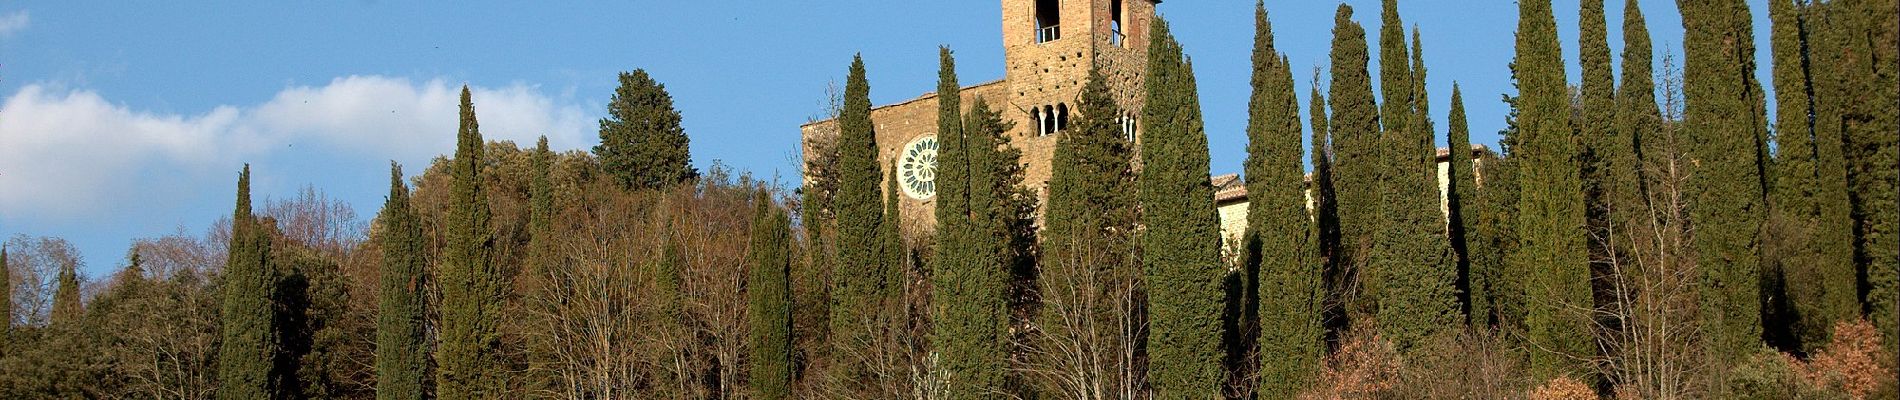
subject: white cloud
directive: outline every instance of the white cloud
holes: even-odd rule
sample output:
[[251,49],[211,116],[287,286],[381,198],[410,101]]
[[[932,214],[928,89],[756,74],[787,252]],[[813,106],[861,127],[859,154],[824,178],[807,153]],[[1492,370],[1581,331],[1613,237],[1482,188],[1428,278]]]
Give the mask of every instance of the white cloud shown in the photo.
[[22,10],[0,15],[0,37],[6,37],[25,29],[30,25],[30,17],[27,11]]
[[[334,79],[325,86],[289,86],[261,105],[220,106],[198,115],[151,113],[116,104],[91,91],[62,89],[42,84],[27,85],[0,104],[0,217],[98,215],[99,208],[122,208],[148,194],[197,188],[206,178],[223,186],[229,178],[228,166],[315,147],[372,160],[396,159],[412,166],[453,149],[460,87],[441,79],[419,82],[383,76],[351,76]],[[592,121],[573,100],[551,98],[532,85],[517,84],[496,88],[470,88],[485,138],[526,143],[545,133],[555,147],[574,148],[588,140]]]

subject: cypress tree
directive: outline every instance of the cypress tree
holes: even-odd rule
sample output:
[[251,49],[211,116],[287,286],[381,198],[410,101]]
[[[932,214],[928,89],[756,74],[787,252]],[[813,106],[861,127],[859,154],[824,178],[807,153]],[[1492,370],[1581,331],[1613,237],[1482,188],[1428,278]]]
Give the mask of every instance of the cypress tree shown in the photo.
[[[1370,261],[1368,251],[1373,245],[1373,233],[1387,224],[1380,223],[1383,153],[1380,138],[1380,112],[1371,88],[1371,80],[1366,68],[1369,61],[1364,29],[1352,20],[1353,8],[1343,4],[1337,9],[1331,55],[1331,83],[1329,96],[1331,104],[1330,134],[1332,138],[1339,227],[1338,260],[1333,262],[1343,271],[1339,281],[1347,282],[1364,279],[1366,264]],[[1361,304],[1347,304],[1347,315],[1366,313],[1368,309]]]
[[[553,247],[552,228],[555,210],[551,173],[554,153],[549,149],[547,136],[541,136],[531,156],[531,172],[529,197],[530,203],[529,234],[530,232],[529,259],[534,268],[545,271],[553,265]],[[531,277],[544,277],[543,273],[531,273]]]
[[1458,282],[1467,323],[1474,327],[1485,327],[1490,309],[1485,300],[1484,288],[1478,284],[1477,272],[1473,261],[1472,246],[1468,241],[1477,231],[1476,223],[1477,207],[1474,194],[1479,190],[1472,162],[1463,156],[1471,150],[1467,117],[1460,87],[1454,82],[1448,118],[1448,134],[1447,143],[1452,155],[1447,173],[1444,195],[1447,210],[1448,236],[1454,252]]
[[901,222],[896,160],[892,160],[884,192],[883,211],[876,238],[879,248],[880,259],[883,268],[879,269],[884,274],[876,278],[874,298],[878,303],[894,300],[902,293],[904,285],[903,278],[909,257],[908,249],[903,240]]
[[1519,131],[1516,126],[1519,112],[1516,108],[1517,98],[1506,95],[1502,98],[1513,108],[1506,120],[1507,128],[1500,131],[1499,152],[1495,155],[1485,155],[1473,170],[1474,178],[1482,175],[1484,184],[1472,193],[1473,212],[1468,240],[1471,257],[1472,317],[1473,324],[1524,332],[1525,272],[1520,271],[1512,258],[1520,243],[1517,229],[1520,192],[1517,162],[1512,152]]
[[[1770,229],[1778,233],[1771,243],[1778,245],[1779,265],[1772,265],[1780,274],[1769,274],[1785,293],[1774,294],[1777,299],[1785,298],[1793,303],[1796,321],[1789,327],[1803,350],[1813,350],[1826,343],[1835,322],[1854,319],[1859,309],[1852,260],[1851,225],[1842,220],[1833,221],[1838,225],[1822,225],[1821,197],[1824,191],[1844,191],[1845,187],[1823,184],[1817,156],[1813,93],[1807,60],[1807,38],[1804,17],[1792,0],[1770,1],[1774,85],[1777,111],[1775,173],[1770,207],[1776,221]],[[1837,168],[1829,171],[1836,178],[1843,178],[1846,170]],[[1844,186],[1844,179],[1829,182]],[[1843,196],[1828,196],[1842,201]],[[1838,217],[1846,213],[1832,212]]]
[[[1410,68],[1404,25],[1398,12],[1397,0],[1382,0],[1382,23],[1380,36],[1380,86],[1382,103],[1380,120],[1384,130],[1382,136],[1387,145],[1381,147],[1387,151],[1402,152],[1410,143],[1406,141],[1413,117],[1414,80]],[[1399,163],[1407,156],[1402,153],[1387,154],[1385,161],[1392,164],[1386,174],[1403,174],[1405,166]]]
[[1006,267],[1001,262],[1003,238],[996,235],[994,208],[1000,176],[988,170],[985,161],[994,158],[995,144],[990,140],[1001,121],[979,97],[967,117],[962,115],[953,54],[946,48],[940,50],[937,192],[937,250],[932,271],[934,344],[943,358],[942,366],[950,374],[948,392],[956,399],[984,399],[1002,397],[1008,364],[1007,339]]
[[[1835,138],[1839,138],[1851,213],[1847,218],[1852,221],[1855,263],[1860,269],[1863,310],[1885,336],[1888,352],[1900,351],[1900,327],[1896,327],[1895,297],[1900,288],[1900,275],[1896,275],[1900,246],[1900,203],[1896,203],[1900,190],[1893,183],[1900,178],[1900,170],[1894,167],[1900,158],[1899,137],[1894,133],[1900,126],[1900,118],[1892,110],[1900,91],[1896,84],[1895,53],[1896,25],[1892,24],[1896,10],[1877,1],[1851,0],[1818,3],[1814,6],[1816,46],[1812,55],[1816,69],[1817,147],[1826,147]],[[1822,148],[1818,155],[1824,169],[1831,173],[1832,148]],[[1840,221],[1838,216],[1824,216],[1823,221]]]
[[1340,303],[1349,286],[1344,281],[1345,274],[1340,261],[1340,221],[1334,184],[1334,149],[1330,143],[1326,98],[1320,91],[1319,71],[1316,70],[1309,95],[1309,125],[1312,130],[1309,155],[1312,171],[1305,190],[1311,197],[1309,205],[1314,213],[1316,256],[1320,261],[1323,299],[1321,306],[1323,332],[1342,332],[1348,329],[1342,308],[1332,306]]
[[1244,240],[1246,263],[1260,274],[1257,290],[1260,321],[1259,353],[1261,393],[1290,395],[1307,387],[1314,380],[1324,352],[1320,310],[1323,294],[1315,225],[1307,210],[1301,149],[1302,134],[1300,112],[1289,64],[1274,47],[1272,30],[1263,2],[1255,3],[1255,44],[1253,58],[1253,92],[1249,106],[1248,155],[1245,167],[1249,198],[1248,225]]
[[1582,66],[1582,112],[1576,126],[1579,136],[1577,140],[1585,201],[1587,223],[1591,233],[1588,237],[1594,274],[1599,277],[1610,268],[1615,256],[1609,253],[1613,247],[1608,240],[1611,236],[1609,214],[1611,206],[1606,193],[1610,185],[1608,176],[1611,170],[1608,159],[1620,147],[1616,144],[1619,136],[1613,129],[1615,84],[1610,52],[1607,40],[1607,25],[1603,0],[1582,0],[1580,18],[1579,60]]
[[1707,353],[1717,365],[1734,365],[1761,345],[1760,241],[1766,211],[1762,153],[1764,149],[1760,89],[1754,78],[1752,29],[1746,4],[1738,0],[1679,0],[1685,33],[1685,127],[1691,155],[1698,162],[1691,168],[1688,199],[1691,217],[1695,224],[1694,246],[1699,256],[1697,267],[1701,276],[1701,327],[1707,334]]
[[502,317],[500,310],[508,286],[493,260],[495,241],[489,226],[491,216],[483,183],[484,142],[475,116],[469,91],[465,85],[461,94],[460,117],[456,153],[452,161],[449,205],[444,228],[447,241],[440,269],[441,302],[439,343],[435,352],[438,396],[446,399],[493,398],[502,396],[504,377],[499,352],[500,343],[499,322]]
[[[1140,275],[1132,235],[1136,214],[1133,193],[1127,190],[1133,179],[1130,142],[1126,140],[1115,117],[1125,114],[1114,101],[1099,70],[1092,70],[1080,97],[1074,128],[1059,136],[1052,157],[1047,206],[1045,210],[1038,293],[1045,307],[1038,325],[1045,338],[1062,342],[1046,346],[1078,346],[1077,352],[1106,356],[1095,358],[1098,368],[1132,360],[1126,356],[1140,350],[1112,338],[1137,338],[1124,322],[1141,321],[1130,294]],[[1118,387],[1133,387],[1135,377],[1116,373],[1104,379]]]
[[428,372],[426,316],[424,309],[425,265],[421,225],[410,203],[408,190],[402,181],[401,166],[392,162],[390,194],[378,219],[382,256],[381,286],[380,290],[376,348],[377,396],[378,400],[425,399]]
[[1149,380],[1161,398],[1203,398],[1219,394],[1222,379],[1221,354],[1222,278],[1226,269],[1221,265],[1217,219],[1209,173],[1208,148],[1191,64],[1169,31],[1168,24],[1157,17],[1152,24],[1146,78],[1147,94],[1143,119],[1148,123],[1140,150],[1139,197],[1143,210],[1142,256],[1151,307]]
[[682,128],[680,114],[674,107],[672,98],[663,85],[653,79],[641,68],[630,73],[624,72],[619,75],[619,84],[608,106],[608,117],[600,120],[599,136],[601,143],[594,148],[603,169],[625,188],[654,189],[667,187],[694,178],[698,173],[690,166],[689,140]]
[[[1388,153],[1394,158],[1387,163],[1392,167],[1385,194],[1389,225],[1378,231],[1384,236],[1375,242],[1375,258],[1370,260],[1371,288],[1378,298],[1377,318],[1383,334],[1403,351],[1447,331],[1454,330],[1460,320],[1456,290],[1457,272],[1451,261],[1451,249],[1445,235],[1445,221],[1438,201],[1436,152],[1423,89],[1424,70],[1421,56],[1412,60],[1415,67],[1408,75],[1407,108],[1414,112],[1400,116],[1411,121],[1400,131],[1389,132]],[[1416,50],[1420,45],[1415,35],[1413,45]]]
[[84,317],[84,309],[80,297],[76,266],[70,263],[61,263],[56,279],[56,286],[50,316],[51,325],[64,326],[72,326],[82,321]]
[[1641,220],[1649,217],[1643,210],[1651,209],[1649,202],[1651,181],[1645,156],[1645,138],[1660,138],[1663,122],[1657,103],[1652,64],[1653,58],[1649,34],[1644,17],[1636,0],[1626,0],[1622,35],[1625,45],[1622,61],[1621,85],[1615,95],[1614,128],[1617,138],[1607,156],[1611,182],[1609,203],[1613,206],[1610,221],[1629,225],[1628,231],[1637,228]]
[[1519,162],[1521,196],[1517,224],[1522,242],[1511,263],[1525,267],[1529,284],[1522,287],[1526,291],[1528,339],[1533,347],[1532,368],[1537,382],[1563,375],[1579,376],[1588,372],[1583,361],[1595,355],[1589,312],[1581,311],[1592,307],[1588,251],[1583,231],[1586,221],[1579,171],[1577,143],[1570,121],[1570,103],[1554,20],[1548,0],[1520,1],[1520,23],[1517,38],[1517,55],[1512,68],[1521,94],[1517,104],[1521,113],[1517,122],[1519,147],[1513,150]]
[[747,286],[751,340],[750,368],[748,382],[756,399],[781,400],[790,398],[793,375],[792,306],[790,271],[793,260],[792,249],[793,244],[790,222],[785,212],[777,207],[765,191],[761,190],[756,199],[757,209],[753,223],[748,253],[750,274]]
[[7,255],[7,250],[4,244],[0,244],[0,358],[6,357],[10,348],[12,336],[13,312],[11,270]]
[[843,108],[839,117],[838,160],[839,180],[833,206],[837,227],[837,256],[832,291],[831,337],[835,350],[832,354],[840,359],[835,363],[834,380],[848,385],[865,379],[859,359],[873,337],[870,333],[879,306],[877,295],[885,267],[877,237],[882,215],[880,200],[882,174],[877,159],[877,146],[870,116],[869,88],[862,57],[854,57],[847,80]]
[[236,207],[232,221],[231,241],[229,245],[229,259],[223,272],[221,316],[222,320],[219,369],[219,398],[224,399],[277,399],[277,392],[272,375],[272,360],[276,351],[275,335],[274,288],[277,280],[275,270],[270,264],[270,237],[259,225],[252,213],[249,192],[250,166],[246,165],[239,176]]

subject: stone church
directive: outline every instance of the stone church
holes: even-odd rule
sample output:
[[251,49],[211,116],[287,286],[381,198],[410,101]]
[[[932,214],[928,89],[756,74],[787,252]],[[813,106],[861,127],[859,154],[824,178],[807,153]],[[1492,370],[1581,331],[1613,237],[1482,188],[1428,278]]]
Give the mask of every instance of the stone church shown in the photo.
[[[1051,173],[1050,163],[1057,137],[1068,130],[1091,65],[1100,69],[1114,99],[1128,114],[1117,117],[1125,135],[1139,143],[1141,122],[1137,117],[1143,105],[1143,71],[1146,65],[1147,32],[1159,0],[1001,0],[1005,72],[1003,79],[967,86],[960,91],[966,112],[979,96],[1015,125],[1006,135],[1021,152],[1026,169],[1024,184],[1042,194]],[[894,164],[899,178],[900,208],[907,234],[934,231],[934,179],[938,98],[934,93],[906,101],[874,107],[871,113],[881,163],[887,171]],[[1236,175],[1223,175],[1212,178],[1224,239],[1236,239],[1245,225],[1246,195],[1244,185]],[[834,139],[838,132],[835,120],[821,120],[800,127],[804,148],[811,148],[813,141]],[[1441,189],[1449,151],[1439,150]],[[1474,145],[1473,156],[1486,150]]]

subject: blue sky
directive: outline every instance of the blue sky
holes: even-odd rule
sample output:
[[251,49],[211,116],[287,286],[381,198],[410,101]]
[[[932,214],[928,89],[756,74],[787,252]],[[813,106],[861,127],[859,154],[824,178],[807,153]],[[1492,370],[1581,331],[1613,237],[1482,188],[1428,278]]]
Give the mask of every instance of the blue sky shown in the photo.
[[[353,205],[362,220],[372,218],[387,191],[387,160],[397,160],[415,174],[434,156],[452,150],[458,86],[471,85],[485,136],[524,144],[545,133],[557,149],[584,149],[596,143],[595,129],[619,72],[643,67],[667,86],[684,116],[695,164],[703,169],[715,162],[786,182],[796,182],[798,126],[822,110],[827,83],[841,81],[852,54],[862,52],[868,65],[874,103],[905,100],[934,89],[937,45],[956,49],[963,83],[1001,78],[1000,2],[835,0],[822,2],[644,1],[536,3],[477,1],[449,3],[362,0],[327,2],[134,2],[0,1],[0,225],[0,235],[64,236],[79,246],[93,275],[118,267],[130,241],[178,232],[199,233],[230,211],[233,179],[242,163],[253,163],[255,197],[284,199],[309,184]],[[1453,81],[1464,87],[1475,142],[1494,144],[1507,111],[1497,97],[1512,90],[1508,70],[1516,21],[1516,3],[1505,0],[1411,0],[1400,4],[1405,21],[1423,31],[1430,93],[1441,142]],[[1178,0],[1159,6],[1196,64],[1216,174],[1238,171],[1243,158],[1252,1]],[[1294,64],[1303,104],[1311,71],[1326,64],[1335,1],[1268,1],[1280,48]],[[1681,27],[1673,0],[1643,1],[1657,50],[1680,53]],[[1576,82],[1576,0],[1554,2],[1572,79]],[[1379,1],[1352,0],[1357,19],[1375,36],[1379,27]],[[1750,0],[1764,57],[1767,47],[1766,0]],[[1621,1],[1608,1],[1612,48],[1620,54]]]

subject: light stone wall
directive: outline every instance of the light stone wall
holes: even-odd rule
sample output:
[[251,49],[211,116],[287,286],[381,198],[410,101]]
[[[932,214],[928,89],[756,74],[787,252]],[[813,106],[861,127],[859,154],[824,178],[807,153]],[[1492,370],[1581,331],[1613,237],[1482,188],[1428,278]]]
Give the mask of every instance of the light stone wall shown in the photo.
[[[1061,39],[1036,44],[1035,0],[1002,0],[1002,37],[1005,50],[1005,78],[963,88],[962,104],[966,112],[977,97],[982,97],[1013,126],[1007,134],[1013,146],[1022,151],[1022,161],[1025,166],[1024,184],[1046,198],[1045,188],[1051,172],[1050,163],[1058,135],[1038,135],[1031,109],[1046,106],[1067,105],[1071,127],[1078,116],[1079,96],[1091,66],[1099,68],[1115,99],[1131,116],[1141,109],[1143,90],[1142,71],[1146,68],[1146,35],[1154,14],[1154,0],[1124,0],[1124,39],[1119,46],[1111,43],[1111,0],[1061,0]],[[937,95],[927,94],[912,100],[874,108],[872,114],[879,150],[879,160],[887,175],[902,146],[918,136],[937,134]],[[900,213],[907,233],[934,232],[934,199],[918,200],[901,195]],[[805,144],[821,138],[834,138],[838,130],[833,119],[803,125],[800,130]]]

